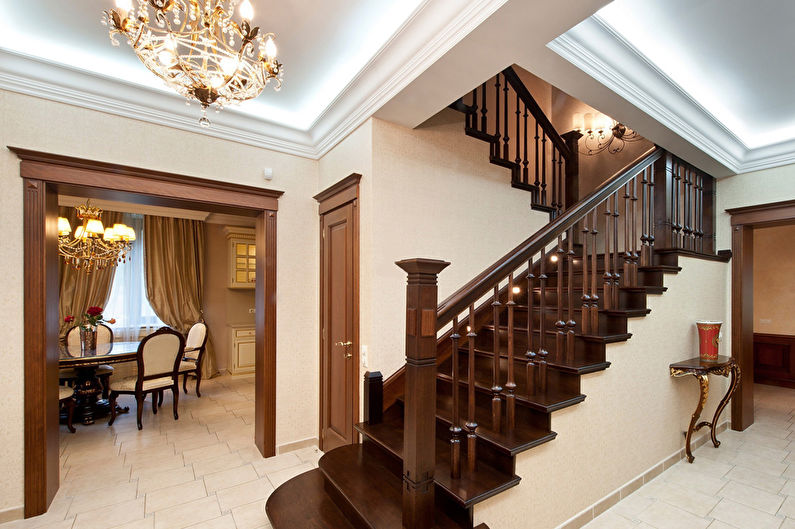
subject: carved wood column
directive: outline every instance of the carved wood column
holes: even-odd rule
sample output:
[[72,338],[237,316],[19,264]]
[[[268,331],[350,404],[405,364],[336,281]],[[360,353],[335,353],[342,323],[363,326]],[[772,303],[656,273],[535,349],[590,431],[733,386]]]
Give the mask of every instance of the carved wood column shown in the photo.
[[436,347],[437,295],[437,274],[451,263],[438,260],[422,259],[409,259],[395,263],[408,274],[406,301],[406,371],[404,425],[403,474],[403,528],[428,529],[434,527],[434,484],[433,480],[435,464]]

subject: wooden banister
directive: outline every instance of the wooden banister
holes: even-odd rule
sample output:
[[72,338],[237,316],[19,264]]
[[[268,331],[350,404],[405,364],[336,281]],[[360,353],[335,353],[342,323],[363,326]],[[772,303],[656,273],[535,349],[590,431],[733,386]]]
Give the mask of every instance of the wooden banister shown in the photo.
[[664,151],[658,147],[654,147],[641,155],[635,160],[602,184],[591,194],[574,205],[563,214],[542,228],[442,302],[438,305],[437,320],[437,330],[441,329],[451,322],[452,318],[474,303],[544,247],[557,240],[557,237],[583,219],[586,214],[620,189],[631,179],[660,158]]

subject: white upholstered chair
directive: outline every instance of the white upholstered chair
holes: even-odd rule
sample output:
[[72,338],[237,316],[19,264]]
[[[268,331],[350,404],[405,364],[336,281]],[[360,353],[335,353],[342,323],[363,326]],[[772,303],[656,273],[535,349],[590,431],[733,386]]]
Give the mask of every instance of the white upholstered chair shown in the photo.
[[[107,352],[112,351],[114,338],[112,329],[107,325],[100,323],[97,327],[97,331],[96,344],[98,349],[103,346],[107,346]],[[103,390],[102,397],[107,400],[109,394],[109,378],[115,372],[112,366],[103,364],[96,367],[96,376],[99,380]],[[67,346],[71,349],[80,349],[80,337],[79,326],[73,326],[67,333],[65,337]],[[59,382],[63,383],[76,377],[74,369],[67,368],[59,370]]]
[[174,420],[178,420],[178,388],[179,366],[183,353],[185,341],[181,334],[171,328],[163,327],[143,339],[139,345],[136,358],[137,368],[137,375],[112,380],[110,386],[110,401],[111,417],[108,424],[112,425],[116,417],[116,400],[119,394],[134,394],[137,402],[137,421],[138,429],[142,430],[142,414],[146,395],[151,393],[153,413],[157,414],[157,395],[168,388],[172,390]]
[[179,371],[183,376],[183,390],[187,394],[187,379],[190,374],[196,378],[196,391],[197,397],[200,397],[201,367],[205,352],[208,335],[206,324],[201,321],[194,324],[190,329],[187,335],[184,355],[179,367]]

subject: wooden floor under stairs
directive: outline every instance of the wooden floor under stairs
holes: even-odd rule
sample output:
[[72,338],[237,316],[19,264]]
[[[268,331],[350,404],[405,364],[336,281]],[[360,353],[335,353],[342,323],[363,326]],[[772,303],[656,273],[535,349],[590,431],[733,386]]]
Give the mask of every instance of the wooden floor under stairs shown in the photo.
[[[437,461],[434,478],[436,493],[436,527],[473,529],[473,505],[519,484],[521,478],[515,474],[515,455],[556,438],[551,419],[552,412],[583,402],[586,396],[581,393],[580,376],[609,368],[604,352],[607,345],[629,339],[632,335],[626,332],[628,319],[647,316],[646,296],[664,294],[663,275],[681,271],[675,255],[665,254],[665,263],[641,268],[638,274],[640,285],[622,289],[619,306],[612,310],[601,310],[599,332],[583,336],[577,328],[574,358],[558,358],[552,353],[548,359],[548,381],[546,390],[541,392],[527,374],[527,296],[517,301],[516,314],[522,314],[514,328],[517,425],[510,434],[493,426],[491,417],[492,371],[497,354],[501,380],[506,380],[508,365],[506,346],[508,329],[502,315],[496,323],[489,316],[490,306],[482,307],[474,346],[478,466],[474,473],[463,469],[461,479],[451,479],[449,434],[453,392],[458,391],[462,402],[466,401],[468,387],[465,381],[459,380],[458,388],[454,388],[451,374],[452,360],[450,353],[437,365],[436,454]],[[267,503],[267,511],[274,529],[357,528],[402,528],[401,513],[403,434],[403,402],[399,399],[384,412],[383,418],[378,424],[362,423],[355,426],[363,442],[330,451],[321,458],[319,468],[288,481],[273,493]],[[534,291],[534,322],[543,317],[537,304],[542,294],[551,302],[557,298],[555,285],[557,270],[547,272],[551,285],[543,293],[537,285]],[[462,344],[458,351],[459,373],[465,373],[469,360],[469,344]],[[548,327],[543,340],[547,350],[554,351],[555,332]],[[500,349],[493,351],[494,332],[500,334]],[[533,338],[536,344],[542,338],[535,325]],[[463,442],[464,460],[467,445]]]

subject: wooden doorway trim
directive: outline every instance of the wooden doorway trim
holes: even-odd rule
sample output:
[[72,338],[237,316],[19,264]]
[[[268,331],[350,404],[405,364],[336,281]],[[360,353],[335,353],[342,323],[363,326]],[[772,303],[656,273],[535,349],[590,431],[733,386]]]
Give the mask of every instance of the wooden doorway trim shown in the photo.
[[359,377],[360,369],[359,302],[359,185],[362,175],[353,173],[313,197],[318,201],[320,228],[319,312],[320,329],[319,338],[319,433],[318,438],[320,450],[324,450],[324,435],[325,399],[326,391],[324,374],[326,361],[324,350],[325,335],[324,322],[325,293],[324,270],[325,262],[323,237],[324,233],[324,215],[351,204],[353,208],[352,219],[353,228],[352,287],[352,329],[353,335],[351,339],[352,363],[352,377],[350,382],[352,386],[352,409],[351,437],[355,438],[353,425],[359,421]]
[[255,443],[264,457],[275,455],[276,375],[276,215],[281,192],[266,189],[8,147],[21,159],[20,172],[24,188],[23,220],[24,230],[24,422],[25,438],[24,484],[25,518],[45,513],[57,490],[59,481],[58,438],[58,324],[57,197],[58,193],[152,205],[163,205],[256,217],[257,277],[255,292],[256,302]]
[[754,422],[753,378],[753,237],[755,228],[767,227],[795,223],[795,200],[781,202],[730,209],[725,210],[731,215],[732,243],[732,270],[731,303],[732,319],[731,324],[732,354],[742,369],[742,380],[732,400],[732,411],[731,428],[742,432]]

